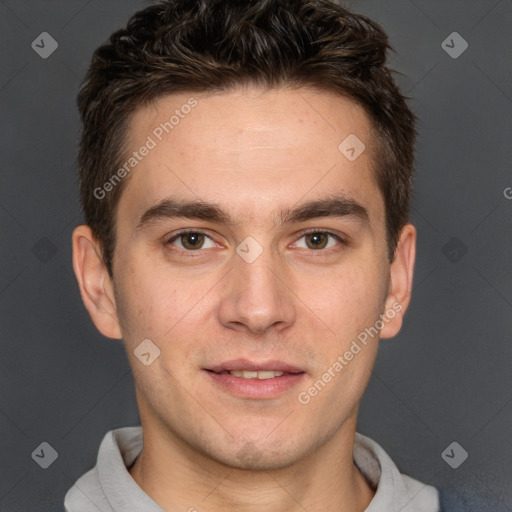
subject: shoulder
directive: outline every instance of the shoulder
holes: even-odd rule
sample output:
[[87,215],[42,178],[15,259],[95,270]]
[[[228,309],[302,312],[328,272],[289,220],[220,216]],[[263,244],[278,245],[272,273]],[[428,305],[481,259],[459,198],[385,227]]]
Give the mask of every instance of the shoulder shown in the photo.
[[124,427],[119,429],[109,431],[104,436],[99,448],[96,466],[80,477],[65,495],[64,504],[66,512],[88,512],[92,510],[99,510],[103,512],[114,512],[109,497],[115,501],[119,494],[137,494],[142,492],[132,480],[127,470],[127,466],[131,464],[140,452],[142,448],[142,427]]
[[80,477],[68,491],[65,496],[64,505],[66,512],[84,512],[97,509],[103,512],[114,512],[107,500],[100,485],[97,468],[95,467]]
[[403,512],[440,512],[439,492],[435,487],[421,482],[407,475],[400,473],[396,465],[382,447],[376,442],[368,437],[356,432],[354,446],[354,462],[376,492],[374,498],[365,512],[378,512],[384,510],[392,512],[398,511]]

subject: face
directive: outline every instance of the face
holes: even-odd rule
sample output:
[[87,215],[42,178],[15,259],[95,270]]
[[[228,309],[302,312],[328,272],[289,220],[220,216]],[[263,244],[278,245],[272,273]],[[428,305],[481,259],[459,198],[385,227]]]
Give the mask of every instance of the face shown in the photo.
[[[390,266],[387,256],[384,201],[372,173],[370,123],[363,110],[351,101],[327,92],[249,89],[219,94],[182,94],[165,97],[137,111],[130,121],[127,158],[145,144],[151,146],[127,177],[117,210],[113,289],[114,316],[124,339],[135,380],[142,423],[165,432],[210,458],[235,467],[280,468],[300,460],[337,435],[345,424],[355,428],[356,409],[369,379],[377,351],[378,336],[367,334],[378,329],[384,337],[394,335],[400,327],[398,309],[404,309],[407,296],[396,292],[404,266],[400,257]],[[352,133],[366,146],[357,159],[358,143],[339,145]],[[165,131],[162,126],[178,109],[180,119]],[[111,327],[94,320],[104,334],[113,336]],[[133,354],[144,352],[147,365]],[[392,283],[393,264],[399,277]]]

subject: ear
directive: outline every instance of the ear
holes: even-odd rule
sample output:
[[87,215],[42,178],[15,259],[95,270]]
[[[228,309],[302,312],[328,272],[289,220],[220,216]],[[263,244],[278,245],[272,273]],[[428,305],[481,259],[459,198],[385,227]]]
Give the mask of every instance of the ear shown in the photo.
[[81,296],[85,306],[89,313],[93,322],[99,331],[106,337],[118,339],[122,338],[120,324],[118,319],[114,293],[113,283],[103,262],[100,243],[95,238],[89,226],[81,225],[74,230],[72,236],[73,258],[73,267],[79,285]]
[[385,306],[383,322],[384,326],[380,333],[380,338],[390,338],[396,335],[401,329],[403,317],[410,303],[414,268],[416,252],[416,228],[411,224],[406,224],[401,231],[395,253],[395,257],[390,266],[390,275],[389,290]]

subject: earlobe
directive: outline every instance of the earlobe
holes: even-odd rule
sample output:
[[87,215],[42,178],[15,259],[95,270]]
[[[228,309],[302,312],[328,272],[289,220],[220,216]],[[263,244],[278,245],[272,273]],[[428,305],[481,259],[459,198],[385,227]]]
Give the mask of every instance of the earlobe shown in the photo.
[[75,228],[72,236],[73,256],[73,266],[80,290],[81,296],[85,306],[89,313],[94,324],[103,335],[112,338],[121,339],[122,335],[117,313],[112,281],[104,264],[101,255],[101,248],[88,225],[82,225]]
[[411,297],[412,285],[416,251],[416,230],[412,224],[407,224],[401,231],[395,254],[395,258],[390,266],[390,279],[388,296],[386,300],[384,314],[384,326],[380,334],[380,338],[390,338],[396,335],[401,330],[403,316],[409,305]]

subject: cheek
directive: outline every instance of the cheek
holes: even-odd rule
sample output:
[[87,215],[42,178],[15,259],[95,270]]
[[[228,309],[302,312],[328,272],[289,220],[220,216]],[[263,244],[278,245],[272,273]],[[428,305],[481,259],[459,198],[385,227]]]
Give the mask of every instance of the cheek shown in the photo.
[[366,269],[358,271],[354,270],[349,273],[332,280],[326,290],[321,302],[317,302],[318,315],[329,328],[324,337],[318,341],[317,350],[322,352],[321,363],[317,366],[311,387],[305,391],[319,397],[310,400],[317,415],[332,415],[333,420],[339,421],[339,411],[351,412],[361,398],[370,378],[378,350],[379,334],[376,324],[382,311],[385,291],[379,280]]
[[[211,305],[205,296],[206,290],[210,289],[213,283],[203,282],[192,282],[175,275],[166,277],[165,269],[146,263],[137,264],[135,258],[122,271],[124,277],[119,287],[119,296],[118,313],[125,331],[125,341],[132,350],[144,338],[152,340],[160,349],[164,359],[172,359],[183,354],[189,354],[197,345],[197,339],[204,335],[205,321],[209,314],[208,309]],[[179,339],[179,343],[172,342]]]
[[364,329],[373,325],[382,312],[382,308],[386,298],[386,280],[382,270],[377,268],[375,262],[369,263],[361,262],[330,273],[321,286],[310,286],[304,289],[304,301],[330,329],[331,333],[342,338],[346,341],[351,339]]
[[126,265],[118,264],[118,275],[122,277],[118,279],[116,296],[118,313],[126,333],[125,338],[127,342],[134,343],[140,338],[159,339],[163,330],[167,325],[167,330],[172,327],[171,318],[180,314],[179,307],[184,304],[182,300],[178,301],[176,297],[179,293],[179,286],[173,283],[165,282],[157,271],[151,269],[146,263],[139,262],[134,258]]

